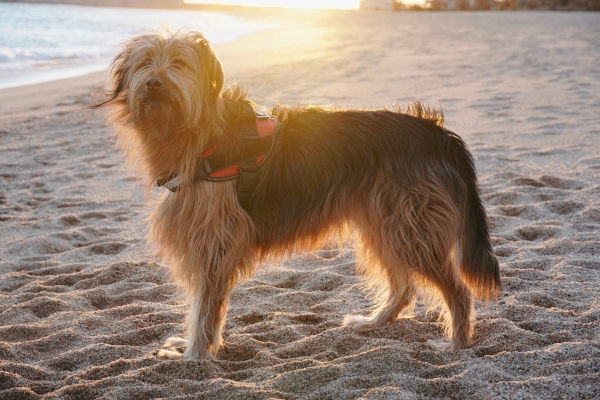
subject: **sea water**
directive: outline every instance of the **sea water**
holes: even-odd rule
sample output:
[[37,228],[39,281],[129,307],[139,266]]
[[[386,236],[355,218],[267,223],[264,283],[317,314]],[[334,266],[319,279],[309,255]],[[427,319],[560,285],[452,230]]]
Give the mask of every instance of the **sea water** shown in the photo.
[[231,42],[243,36],[267,29],[273,29],[278,26],[258,21],[247,21],[226,13],[185,10],[145,9],[19,3],[0,3],[0,88],[11,87],[76,76],[105,69],[123,41],[138,34],[164,30],[164,26],[174,30],[185,27],[201,31],[212,44]]

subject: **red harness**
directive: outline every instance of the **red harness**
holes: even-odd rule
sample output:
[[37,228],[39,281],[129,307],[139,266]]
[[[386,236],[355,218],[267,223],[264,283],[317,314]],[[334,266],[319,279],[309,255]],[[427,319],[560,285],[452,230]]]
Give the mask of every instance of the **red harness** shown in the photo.
[[[269,154],[271,149],[275,132],[280,125],[275,117],[268,116],[267,114],[257,114],[256,121],[256,130],[258,135],[249,139],[253,140],[256,138],[263,138],[273,136],[271,140],[271,146],[262,154],[256,157],[256,165],[260,166]],[[215,171],[207,170],[206,176],[202,179],[213,180],[227,180],[235,178],[240,174],[240,170],[241,162]],[[218,149],[220,145],[216,144],[211,146],[202,152],[201,157],[202,160],[209,159]],[[248,139],[247,135],[244,139]]]
[[[244,115],[246,122],[239,129],[243,142],[243,153],[240,160],[228,162],[226,158],[218,152],[219,148],[218,144],[213,145],[204,150],[196,166],[194,181],[202,179],[212,181],[222,181],[238,179],[237,186],[238,201],[245,209],[249,210],[250,199],[258,183],[260,173],[259,168],[267,159],[272,151],[276,136],[282,125],[275,117],[262,113],[257,113],[247,104]],[[182,176],[173,175],[157,180],[158,187],[165,187],[175,193],[181,184],[185,182]]]

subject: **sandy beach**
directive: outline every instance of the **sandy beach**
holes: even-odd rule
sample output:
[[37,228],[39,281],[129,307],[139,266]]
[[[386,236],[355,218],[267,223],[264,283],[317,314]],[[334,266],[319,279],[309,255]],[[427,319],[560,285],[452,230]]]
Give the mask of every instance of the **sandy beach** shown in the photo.
[[410,315],[377,329],[353,329],[340,326],[345,314],[367,314],[372,303],[361,289],[363,280],[356,272],[352,248],[329,248],[260,266],[254,278],[238,286],[233,293],[224,334],[225,346],[214,360],[193,362],[165,361],[156,356],[166,337],[184,335],[185,296],[169,276],[169,270],[146,243],[144,220],[149,212],[139,178],[126,168],[102,112],[81,109],[102,97],[108,73],[95,73],[78,78],[0,90],[0,399],[538,399],[600,399],[600,48],[600,14],[525,12],[502,13],[426,13],[265,11],[236,11],[239,17],[277,21],[283,27],[217,46],[228,81],[241,83],[255,102],[270,108],[276,104],[335,104],[342,107],[404,106],[414,99],[444,109],[447,127],[464,137],[476,159],[481,189],[489,217],[494,248],[500,260],[503,290],[497,302],[477,302],[472,348],[442,353],[426,343],[443,337],[442,325],[421,298]]

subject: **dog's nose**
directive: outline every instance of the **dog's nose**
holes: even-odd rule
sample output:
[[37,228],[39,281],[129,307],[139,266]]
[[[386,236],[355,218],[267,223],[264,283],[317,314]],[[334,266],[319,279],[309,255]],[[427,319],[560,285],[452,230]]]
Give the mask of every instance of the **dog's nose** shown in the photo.
[[161,89],[163,85],[163,83],[161,79],[157,77],[151,77],[147,79],[146,84],[147,89],[152,92],[157,91]]

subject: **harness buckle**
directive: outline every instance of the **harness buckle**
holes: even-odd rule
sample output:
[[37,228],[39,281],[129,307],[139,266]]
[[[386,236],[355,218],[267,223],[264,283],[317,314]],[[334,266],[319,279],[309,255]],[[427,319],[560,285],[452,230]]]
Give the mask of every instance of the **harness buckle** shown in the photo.
[[207,159],[203,159],[197,163],[194,178],[195,180],[207,178],[208,174],[212,173],[211,165]]
[[275,117],[269,114],[263,112],[255,111],[256,118],[259,119],[274,119]]
[[178,190],[180,185],[185,182],[182,176],[172,175],[169,176],[165,178],[159,179],[156,181],[158,187],[164,187],[174,193]]

